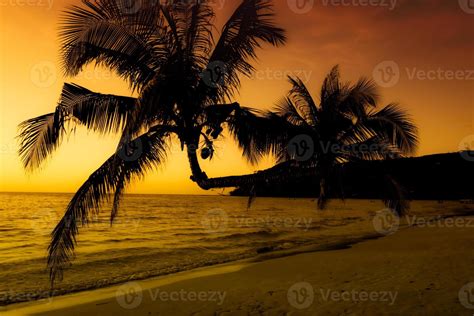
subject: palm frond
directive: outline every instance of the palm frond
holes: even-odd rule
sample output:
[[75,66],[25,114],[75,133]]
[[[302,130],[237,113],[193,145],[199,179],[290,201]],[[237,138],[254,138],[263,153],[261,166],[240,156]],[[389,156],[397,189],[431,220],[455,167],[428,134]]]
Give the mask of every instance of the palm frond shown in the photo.
[[284,30],[275,26],[273,7],[271,0],[244,0],[241,4],[235,11],[223,28],[221,35],[209,59],[209,64],[217,62],[224,64],[226,68],[225,73],[224,83],[218,86],[216,93],[222,97],[230,97],[235,89],[240,86],[239,75],[249,76],[253,73],[254,69],[250,61],[256,58],[256,51],[264,42],[276,46],[282,45],[286,42],[286,38]]
[[89,129],[102,133],[115,133],[122,130],[127,118],[134,109],[136,104],[136,99],[131,97],[119,96],[107,94],[96,93],[78,85],[72,84],[65,84],[62,93],[59,105],[63,110]]
[[379,97],[377,86],[373,81],[366,78],[360,78],[357,83],[352,86],[348,87],[341,97],[343,99],[337,104],[339,111],[340,111],[357,119],[362,119],[367,115],[367,111],[376,107]]
[[407,113],[396,104],[391,104],[376,112],[369,113],[367,120],[364,124],[371,128],[376,135],[382,135],[398,148],[402,154],[406,155],[413,154],[416,152],[418,145],[418,129]]
[[256,191],[257,192],[255,183],[250,190],[249,197],[247,203],[247,210],[250,210],[251,207],[255,201],[257,197]]
[[165,42],[161,36],[163,32],[159,26],[163,24],[159,20],[161,16],[152,8],[140,10],[134,14],[128,14],[124,9],[129,1],[121,0],[102,0],[94,1],[84,0],[85,7],[74,6],[64,14],[61,34],[63,63],[66,74],[72,76],[77,75],[85,65],[93,61],[98,65],[103,65],[115,71],[121,76],[129,81],[134,88],[141,84],[146,83],[151,77],[155,70],[159,68],[168,52]]
[[342,159],[347,162],[352,161],[360,161],[377,160],[392,159],[400,157],[401,155],[397,147],[392,144],[389,139],[376,135],[363,140],[356,139],[352,139],[349,137],[345,137],[344,150],[339,154]]
[[[110,219],[112,225],[118,213],[120,202],[127,186],[131,181],[136,168],[134,164],[129,163],[129,158],[125,159],[126,163],[123,165],[123,159],[128,156],[130,150],[133,158],[138,152],[139,154],[148,148],[148,144],[143,144],[143,136],[134,140],[127,144],[118,151],[114,167],[117,168],[117,177],[115,181],[115,190]],[[151,139],[148,141],[153,143],[153,149],[157,156],[152,158],[156,165],[162,165],[166,158],[167,145],[166,142],[170,135],[177,132],[176,128],[172,126],[162,125],[156,125],[145,135]],[[141,173],[136,176],[142,177],[145,173]]]
[[294,103],[295,107],[302,117],[308,124],[312,125],[316,125],[319,119],[318,114],[318,108],[315,103],[309,91],[303,82],[300,78],[295,78],[289,77],[289,80],[292,85],[292,88],[288,94],[288,98]]
[[160,10],[168,27],[167,28],[169,31],[170,36],[168,37],[173,45],[173,51],[182,52],[184,43],[184,34],[183,30],[178,28],[179,20],[178,22],[179,17],[176,17],[176,13],[174,12],[174,8],[179,5],[179,1],[175,3],[172,0],[169,4],[165,5],[160,5]]
[[44,115],[22,122],[19,126],[19,133],[18,138],[20,142],[19,154],[25,168],[29,171],[36,169],[47,159],[60,144],[63,135],[66,134],[65,126],[66,122],[72,123],[78,122],[93,130],[104,133],[113,132],[117,132],[121,130],[128,114],[132,110],[135,103],[134,98],[96,93],[77,85],[69,84],[65,84],[57,107],[54,113]]
[[244,156],[249,163],[256,164],[260,159],[266,155],[273,154],[278,158],[283,156],[287,156],[287,149],[290,132],[290,124],[285,120],[273,113],[267,113],[265,116],[259,115],[257,111],[245,107],[237,109],[227,122],[230,132],[242,150]]
[[38,168],[53,152],[60,144],[64,130],[64,125],[66,119],[61,107],[57,107],[55,112],[30,119],[19,124],[19,133],[18,138],[20,143],[19,150],[19,155],[24,167],[28,171],[32,171]]
[[120,204],[122,196],[124,192],[126,183],[125,174],[124,170],[120,170],[119,173],[115,187],[114,199],[113,200],[110,218],[110,224],[113,225],[114,221],[118,214]]
[[213,11],[209,4],[203,3],[199,1],[190,5],[187,1],[183,1],[184,8],[182,10],[184,17],[183,27],[186,32],[186,57],[191,60],[193,65],[195,65],[201,69],[205,67],[213,45],[212,22],[215,16]]
[[321,89],[320,98],[320,104],[322,108],[330,107],[331,103],[333,105],[339,101],[342,84],[341,86],[340,77],[339,66],[337,65],[332,68],[330,72],[326,77],[324,81]]
[[[65,214],[53,231],[51,242],[49,247],[48,266],[50,270],[50,278],[53,286],[56,279],[62,280],[63,271],[69,264],[74,255],[74,250],[76,243],[76,235],[78,234],[80,226],[84,226],[89,223],[93,214],[97,214],[100,210],[101,202],[107,199],[109,193],[117,189],[121,191],[125,184],[135,178],[143,177],[147,172],[162,164],[166,157],[165,138],[167,134],[156,131],[152,131],[134,140],[140,143],[140,155],[134,159],[126,159],[115,154],[108,159],[100,168],[95,171],[81,187],[74,196],[67,207]],[[120,163],[116,164],[119,159]]]
[[300,111],[295,104],[290,98],[287,97],[280,100],[275,107],[274,112],[279,116],[286,119],[289,123],[294,125],[301,126],[310,126],[306,120],[304,116]]

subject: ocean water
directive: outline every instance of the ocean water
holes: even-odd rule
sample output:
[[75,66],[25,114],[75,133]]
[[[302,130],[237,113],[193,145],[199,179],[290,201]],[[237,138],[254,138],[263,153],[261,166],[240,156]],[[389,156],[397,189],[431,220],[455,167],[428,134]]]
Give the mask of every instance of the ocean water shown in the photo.
[[[115,284],[131,280],[147,278],[240,259],[257,257],[263,253],[296,250],[304,246],[314,246],[322,249],[348,243],[358,239],[380,235],[374,220],[379,211],[384,208],[380,201],[352,200],[331,202],[326,210],[317,212],[315,201],[310,199],[257,198],[251,209],[247,211],[247,198],[217,196],[126,195],[122,203],[119,216],[112,228],[109,223],[110,207],[104,205],[103,212],[87,227],[82,227],[79,234],[75,260],[65,272],[64,280],[56,285],[52,295],[57,295]],[[58,194],[0,193],[0,305],[39,299],[51,295],[46,264],[47,247],[52,229],[61,217],[72,194]],[[445,202],[427,201],[412,203],[412,216],[430,219],[440,215],[450,215],[466,211],[466,206],[458,202]]]

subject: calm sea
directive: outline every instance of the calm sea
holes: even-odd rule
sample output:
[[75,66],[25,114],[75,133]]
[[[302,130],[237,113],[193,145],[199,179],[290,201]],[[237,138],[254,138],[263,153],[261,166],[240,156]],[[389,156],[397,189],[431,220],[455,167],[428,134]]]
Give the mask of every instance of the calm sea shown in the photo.
[[[121,206],[120,214],[114,226],[110,228],[109,217],[110,207],[104,206],[104,210],[89,227],[81,227],[76,252],[77,256],[72,265],[65,273],[64,279],[55,289],[55,295],[110,285],[130,280],[146,278],[246,258],[256,257],[263,253],[281,250],[294,250],[306,246],[330,247],[377,234],[373,220],[376,212],[384,208],[380,201],[349,200],[345,202],[335,201],[324,211],[317,211],[314,199],[296,199],[257,198],[251,209],[247,211],[247,199],[238,197],[204,196],[126,195]],[[72,195],[59,194],[0,193],[0,305],[36,299],[50,295],[46,258],[49,234],[61,216]],[[459,202],[414,202],[412,208],[415,215],[421,217],[452,214],[464,208]]]

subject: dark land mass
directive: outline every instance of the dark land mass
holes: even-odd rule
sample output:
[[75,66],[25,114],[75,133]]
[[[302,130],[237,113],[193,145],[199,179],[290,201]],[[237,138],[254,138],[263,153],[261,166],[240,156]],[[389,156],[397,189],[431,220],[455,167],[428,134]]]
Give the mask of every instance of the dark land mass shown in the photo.
[[[401,186],[407,199],[418,200],[451,200],[474,199],[474,151],[455,153],[441,154],[412,158],[407,158],[379,161],[366,161],[345,164],[339,173],[331,182],[329,196],[336,198],[349,198],[372,199],[384,198],[387,188],[385,179],[389,176],[396,180]],[[254,195],[262,197],[317,197],[319,193],[319,179],[314,177],[304,177],[296,180],[288,180],[282,183],[270,183],[253,187],[239,187],[230,193],[234,196],[245,196]]]

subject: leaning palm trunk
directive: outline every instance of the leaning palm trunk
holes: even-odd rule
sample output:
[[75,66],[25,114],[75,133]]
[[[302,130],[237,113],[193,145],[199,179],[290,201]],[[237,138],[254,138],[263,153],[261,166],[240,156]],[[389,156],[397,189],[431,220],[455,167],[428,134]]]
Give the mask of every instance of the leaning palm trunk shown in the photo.
[[[322,173],[315,166],[303,165],[295,161],[290,161],[281,163],[271,168],[251,174],[236,176],[232,176],[212,178],[192,176],[191,178],[198,184],[200,188],[207,190],[221,188],[232,188],[237,187],[256,188],[271,184],[286,183],[292,181],[310,177],[315,178],[321,178],[319,181],[320,186],[317,207],[321,210],[325,209],[328,199],[330,199],[328,177],[322,177]],[[385,187],[384,194],[381,198],[388,209],[392,210],[399,215],[405,214],[410,208],[409,202],[406,198],[403,187],[389,174],[382,174],[375,179],[379,184]],[[249,207],[255,196],[255,192],[250,192]],[[343,188],[343,184],[339,183],[341,191],[341,197],[344,198]]]
[[[293,160],[280,163],[273,167],[250,174],[235,176],[208,178],[206,174],[201,170],[197,156],[193,153],[188,153],[191,170],[194,172],[191,178],[198,186],[204,190],[244,187],[251,188],[256,188],[271,184],[286,183],[292,181],[310,177],[315,178],[319,178],[319,195],[317,203],[318,209],[324,210],[328,201],[331,197],[329,193],[329,185],[328,180],[334,178],[336,173],[344,168],[344,163],[332,168],[332,172],[326,169],[320,171],[316,164],[298,162]],[[386,173],[375,179],[380,185],[385,187],[384,195],[381,198],[388,209],[399,215],[403,215],[410,209],[410,205],[405,195],[404,189],[390,174]],[[342,199],[344,197],[343,188],[343,184],[339,182]],[[249,207],[254,197],[252,191],[249,197]]]
[[213,178],[201,177],[201,178],[194,176],[192,178],[202,189],[207,190],[218,188],[226,188],[246,186],[258,186],[270,183],[281,183],[293,179],[297,179],[310,176],[317,176],[317,169],[313,167],[303,166],[294,161],[290,161],[288,162],[280,163],[274,167],[251,174],[236,176],[232,176]]

